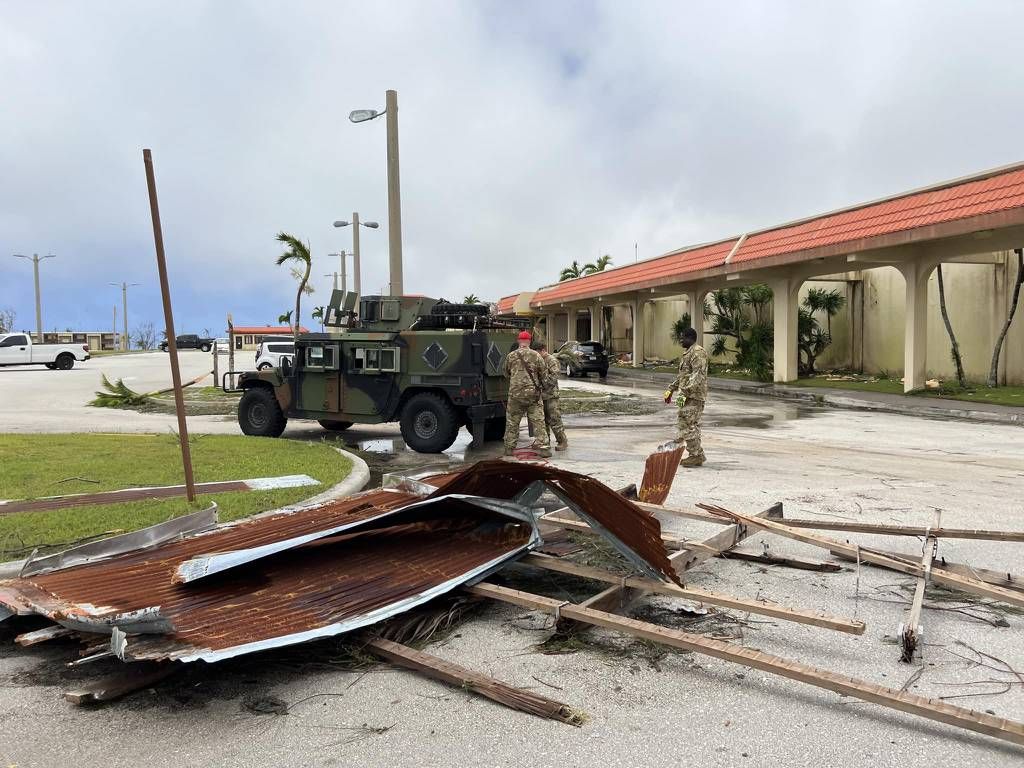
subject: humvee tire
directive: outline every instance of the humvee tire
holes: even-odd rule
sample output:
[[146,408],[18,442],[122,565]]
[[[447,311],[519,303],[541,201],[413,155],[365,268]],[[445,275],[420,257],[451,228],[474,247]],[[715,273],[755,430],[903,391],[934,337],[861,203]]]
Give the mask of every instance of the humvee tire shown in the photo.
[[350,421],[336,420],[318,420],[318,422],[325,430],[334,431],[344,431],[350,428],[354,423]]
[[287,423],[287,419],[284,415],[272,391],[264,386],[257,386],[246,389],[240,400],[238,408],[238,421],[244,434],[252,436],[278,437],[282,434]]
[[410,398],[403,408],[400,420],[401,433],[406,445],[415,451],[423,453],[438,453],[444,451],[454,443],[461,423],[455,410],[448,400],[439,395],[429,392],[420,392]]

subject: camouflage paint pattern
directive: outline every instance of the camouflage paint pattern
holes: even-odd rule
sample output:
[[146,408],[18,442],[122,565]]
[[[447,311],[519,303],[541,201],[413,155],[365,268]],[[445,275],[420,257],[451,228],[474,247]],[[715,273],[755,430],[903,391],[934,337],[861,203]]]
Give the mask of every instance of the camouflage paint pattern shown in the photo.
[[708,389],[708,372],[709,358],[707,352],[698,344],[693,344],[689,349],[685,350],[680,360],[678,375],[669,387],[669,391],[678,391],[681,397],[690,400],[706,401]]
[[[325,332],[300,335],[288,376],[279,368],[241,374],[238,387],[245,389],[256,386],[271,387],[287,418],[378,423],[399,420],[403,403],[416,392],[442,393],[469,422],[503,417],[509,388],[502,372],[506,355],[516,347],[519,327],[484,327],[478,330],[455,328],[417,328],[422,314],[427,313],[437,300],[424,297],[363,297],[363,306],[369,315],[367,300],[393,305],[374,319],[362,320],[357,327],[339,327]],[[332,309],[337,309],[337,295],[332,300]],[[378,361],[376,366],[367,365],[370,359]]]

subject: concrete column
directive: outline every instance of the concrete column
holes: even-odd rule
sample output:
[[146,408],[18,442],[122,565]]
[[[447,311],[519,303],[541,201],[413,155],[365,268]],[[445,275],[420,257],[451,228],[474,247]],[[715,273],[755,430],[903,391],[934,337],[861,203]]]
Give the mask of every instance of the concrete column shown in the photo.
[[688,300],[691,325],[697,333],[697,343],[706,347],[704,337],[704,314],[703,310],[705,298],[707,292],[702,290],[689,291],[685,294]]
[[545,317],[545,343],[552,349],[557,348],[557,342],[555,336],[555,313],[548,313]]
[[645,349],[645,313],[647,302],[638,297],[632,302],[633,314],[633,347],[632,354],[634,367],[642,366]]
[[602,306],[598,301],[590,306],[591,320],[591,339],[599,342],[605,344],[603,329],[603,311]]
[[774,382],[781,383],[797,380],[798,376],[798,320],[799,292],[803,279],[791,277],[773,281],[769,284],[773,291],[774,359]]
[[850,358],[851,369],[862,373],[864,369],[863,357],[864,353],[864,280],[848,281],[849,290],[848,297],[848,305],[850,321],[850,339],[851,343]]
[[577,332],[576,328],[577,312],[574,308],[567,308],[567,336],[566,341],[577,341]]
[[898,266],[905,279],[905,320],[904,343],[904,391],[908,392],[925,387],[927,360],[927,321],[928,279],[936,264],[930,262],[914,261]]

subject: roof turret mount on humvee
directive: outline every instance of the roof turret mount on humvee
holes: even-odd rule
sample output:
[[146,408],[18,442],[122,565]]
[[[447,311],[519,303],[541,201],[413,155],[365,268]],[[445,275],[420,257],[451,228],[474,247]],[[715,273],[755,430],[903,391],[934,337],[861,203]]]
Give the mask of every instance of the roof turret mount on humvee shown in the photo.
[[293,361],[285,359],[280,367],[239,375],[238,388],[243,391],[238,410],[238,421],[244,434],[275,437],[281,435],[289,418],[315,420],[327,430],[344,430],[356,423],[371,424],[398,421],[405,444],[420,453],[442,452],[453,444],[462,425],[468,428],[476,443],[489,439],[500,439],[504,431],[507,382],[501,371],[505,356],[515,347],[518,333],[529,325],[529,320],[494,318],[486,305],[457,304],[419,296],[363,296],[355,313],[356,295],[335,290],[326,313],[325,332],[299,335]]

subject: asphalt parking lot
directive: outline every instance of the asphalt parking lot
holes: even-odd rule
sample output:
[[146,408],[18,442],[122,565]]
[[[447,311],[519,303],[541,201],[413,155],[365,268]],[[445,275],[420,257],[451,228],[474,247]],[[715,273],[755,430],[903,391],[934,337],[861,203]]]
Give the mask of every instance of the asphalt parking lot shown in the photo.
[[[430,652],[568,702],[587,711],[590,720],[580,729],[529,717],[400,670],[349,671],[311,663],[330,651],[317,645],[290,656],[252,657],[240,663],[194,669],[181,680],[99,709],[75,709],[59,697],[79,673],[53,669],[71,650],[54,645],[14,651],[9,628],[0,625],[0,765],[53,765],[56,754],[86,765],[409,765],[569,765],[848,766],[1020,765],[1022,751],[997,741],[694,654],[652,657],[585,650],[565,655],[543,655],[533,646],[546,637],[549,620],[520,609],[489,604]],[[703,500],[750,513],[782,500],[787,516],[927,525],[940,507],[946,527],[1024,529],[1024,431],[1016,427],[798,407],[779,402],[716,394],[704,419],[708,464],[679,474],[668,503],[683,508]],[[1018,611],[929,600],[923,616],[925,649],[920,664],[901,664],[893,641],[906,604],[894,596],[911,578],[867,567],[830,574],[772,568],[729,560],[711,560],[690,575],[694,586],[862,619],[868,632],[858,637],[740,615],[739,643],[899,689],[920,670],[909,691],[1024,721],[1024,688],[1011,676],[963,660],[965,643],[1024,672],[1024,617]],[[165,354],[94,359],[70,372],[0,370],[0,428],[4,431],[159,431],[173,424],[173,417],[85,408],[102,370],[141,390],[166,383]],[[567,418],[571,449],[553,461],[616,486],[641,479],[644,456],[672,435],[673,413],[669,408],[646,416],[580,416]],[[954,540],[940,544],[940,556],[992,569],[1024,571],[1024,545]],[[354,427],[344,439],[379,458],[379,466],[409,466],[432,459],[407,452],[394,425]],[[821,559],[823,550],[765,535],[751,537],[742,548]],[[837,533],[836,537],[906,552],[920,552],[919,541]],[[293,705],[288,715],[253,714],[244,704],[271,695]],[[664,529],[698,539],[719,530],[711,526],[663,517]],[[189,420],[193,431],[237,431],[233,420],[200,416]],[[469,453],[462,437],[448,454],[450,462],[497,454],[498,445]],[[209,355],[186,353],[184,377],[196,376],[209,361]],[[664,598],[640,601],[640,615],[670,611],[675,604]],[[316,425],[292,424],[285,435],[300,438],[324,435]],[[595,631],[598,642],[614,644],[612,635]],[[571,386],[607,388],[592,379]],[[980,684],[996,677],[1008,685]]]

